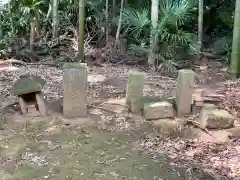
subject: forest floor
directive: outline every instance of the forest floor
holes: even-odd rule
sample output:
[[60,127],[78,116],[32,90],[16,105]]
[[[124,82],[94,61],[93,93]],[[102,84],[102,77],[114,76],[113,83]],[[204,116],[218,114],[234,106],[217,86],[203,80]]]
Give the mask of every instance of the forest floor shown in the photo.
[[[102,112],[98,112],[95,107],[90,112],[103,118],[97,126],[100,127],[101,131],[97,131],[87,127],[83,129],[69,127],[64,123],[59,124],[55,122],[56,117],[61,119],[61,122],[67,120],[57,115],[60,111],[58,106],[63,97],[62,80],[62,70],[58,68],[41,65],[32,65],[29,69],[31,73],[42,76],[47,82],[44,88],[43,92],[52,112],[51,120],[46,122],[25,124],[27,118],[22,118],[19,114],[19,108],[15,98],[10,96],[10,90],[13,83],[19,76],[19,72],[0,73],[0,106],[1,112],[6,118],[2,120],[2,128],[0,138],[0,164],[4,167],[3,172],[0,171],[1,176],[5,174],[7,178],[12,174],[20,179],[32,179],[36,178],[49,179],[66,179],[67,174],[74,174],[67,179],[75,179],[80,175],[84,177],[83,179],[96,179],[96,174],[103,178],[120,179],[124,176],[129,177],[128,179],[151,179],[160,177],[165,178],[170,176],[161,176],[164,170],[158,171],[160,165],[154,166],[144,158],[136,162],[136,168],[148,167],[144,175],[134,170],[128,173],[128,167],[132,165],[132,161],[138,159],[137,155],[131,150],[132,155],[126,154],[131,149],[129,144],[134,144],[134,148],[151,154],[156,163],[159,155],[166,154],[174,165],[190,168],[187,172],[194,174],[197,168],[201,168],[221,179],[235,179],[240,178],[240,139],[235,139],[230,142],[223,144],[215,144],[207,142],[189,141],[173,138],[160,138],[153,132],[151,128],[142,129],[142,121],[140,117],[136,117],[128,112],[123,108],[117,108],[115,113],[102,116]],[[88,98],[89,104],[97,104],[97,106],[101,106],[110,99],[119,99],[125,96],[127,73],[132,66],[104,64],[100,66],[93,66],[89,67],[88,86]],[[211,62],[206,65],[202,65],[194,70],[197,74],[196,83],[202,86],[224,95],[223,105],[230,113],[239,118],[240,116],[240,81],[233,78],[227,73],[227,69],[217,62]],[[144,95],[153,95],[161,98],[170,97],[176,87],[176,79],[171,77],[166,76],[159,72],[141,67],[136,67],[146,72],[146,82],[144,86]],[[139,138],[127,138],[122,134],[127,134],[139,130],[135,136]],[[79,161],[83,161],[86,166],[80,173]],[[121,138],[123,143],[117,143],[119,145],[113,147],[111,143],[115,144]],[[183,178],[182,173],[177,173],[179,178],[171,178],[174,180]],[[113,157],[103,154],[106,152],[115,156],[119,154],[120,157]],[[47,165],[43,163],[48,162],[45,158],[50,158],[49,162],[55,162]],[[91,176],[85,174],[90,168]],[[131,159],[121,164],[120,160]],[[108,161],[119,164],[110,165]],[[127,139],[132,142],[127,145]],[[79,153],[86,149],[86,153]],[[99,152],[94,150],[99,147]],[[18,120],[18,123],[10,123]],[[113,133],[111,136],[106,133]],[[150,176],[147,171],[152,173]],[[148,170],[149,166],[152,171]]]

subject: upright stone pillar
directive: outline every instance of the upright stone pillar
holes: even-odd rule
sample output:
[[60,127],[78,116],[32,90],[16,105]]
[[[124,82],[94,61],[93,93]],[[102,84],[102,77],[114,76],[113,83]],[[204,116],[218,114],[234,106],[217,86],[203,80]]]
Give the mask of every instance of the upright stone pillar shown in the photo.
[[131,112],[136,113],[141,112],[141,111],[143,108],[143,102],[142,102],[144,83],[144,73],[136,70],[130,70],[128,74],[127,86],[126,95],[126,102],[131,111]]
[[180,70],[179,69],[178,78],[176,95],[177,113],[178,116],[183,116],[191,113],[192,98],[194,82],[195,74],[192,70],[184,69]]
[[63,113],[65,117],[83,117],[87,116],[87,89],[86,91],[87,83],[87,65],[83,63],[65,63],[63,69],[64,67],[63,78],[63,88],[64,92],[63,103]]

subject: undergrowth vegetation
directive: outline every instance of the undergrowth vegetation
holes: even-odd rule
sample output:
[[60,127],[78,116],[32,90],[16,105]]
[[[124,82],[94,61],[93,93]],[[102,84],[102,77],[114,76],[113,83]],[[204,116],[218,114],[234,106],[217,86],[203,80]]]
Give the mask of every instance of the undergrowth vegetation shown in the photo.
[[[53,0],[1,0],[1,16],[0,37],[1,35],[0,47],[2,56],[13,57],[30,61],[37,58],[37,56],[50,55],[55,63],[75,60],[77,50],[79,3],[77,0],[58,0],[58,8],[57,6],[58,18],[57,37],[52,37],[52,26],[53,18],[52,11],[53,7],[52,4]],[[157,44],[154,48],[154,59],[158,68],[170,71],[174,71],[187,65],[193,57],[198,54],[197,37],[198,9],[198,0],[159,0],[159,14],[157,23],[157,27],[154,31],[154,39],[157,39]],[[221,55],[224,62],[229,63],[231,53],[231,49],[235,0],[226,1],[222,0],[204,0],[204,38],[203,40],[204,48]],[[140,0],[125,0],[122,13],[122,24],[120,34],[120,39],[124,39],[128,42],[125,44],[127,51],[125,54],[131,54],[145,58],[147,63],[147,57],[150,51],[151,21],[151,2]],[[103,0],[85,0],[85,25],[84,29],[85,37],[85,49],[89,47],[94,47],[103,48],[110,44],[106,39],[115,39],[119,18],[121,4],[121,0],[113,0],[109,1]],[[31,28],[30,24],[34,21],[35,25],[36,36],[34,40],[34,51],[29,52],[30,41],[29,41]],[[106,17],[106,5],[108,13]]]

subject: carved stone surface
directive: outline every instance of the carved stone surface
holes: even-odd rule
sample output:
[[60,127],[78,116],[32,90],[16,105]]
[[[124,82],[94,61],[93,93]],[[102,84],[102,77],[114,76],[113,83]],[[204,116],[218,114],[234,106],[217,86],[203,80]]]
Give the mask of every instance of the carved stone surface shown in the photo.
[[181,69],[183,70],[179,70],[176,96],[177,116],[183,116],[191,113],[192,99],[193,90],[195,73],[191,70],[185,69]]
[[141,100],[142,96],[143,96],[144,78],[144,73],[136,70],[130,70],[128,76],[127,84],[126,97],[126,102],[131,111],[135,113],[141,112],[141,111],[143,108],[143,103]]
[[64,65],[63,82],[64,97],[63,100],[63,113],[65,117],[83,117],[87,115],[87,90],[86,92],[87,84],[87,65],[82,63],[67,63]]

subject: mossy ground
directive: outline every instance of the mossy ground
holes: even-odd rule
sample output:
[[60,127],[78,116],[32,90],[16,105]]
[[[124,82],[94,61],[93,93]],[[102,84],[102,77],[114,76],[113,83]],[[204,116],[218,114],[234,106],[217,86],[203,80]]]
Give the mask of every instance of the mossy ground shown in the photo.
[[26,127],[24,124],[11,123],[5,124],[1,134],[0,143],[0,163],[1,167],[0,176],[0,180],[40,180],[44,179],[59,180],[69,179],[74,180],[84,179],[89,180],[118,180],[122,179],[129,180],[147,180],[165,178],[175,180],[185,179],[185,177],[180,175],[182,170],[171,168],[163,162],[153,162],[148,156],[140,155],[138,151],[133,150],[133,138],[122,133],[111,133],[102,131],[95,127],[87,127],[83,128],[71,127],[50,121],[41,121],[33,123],[28,123]]

